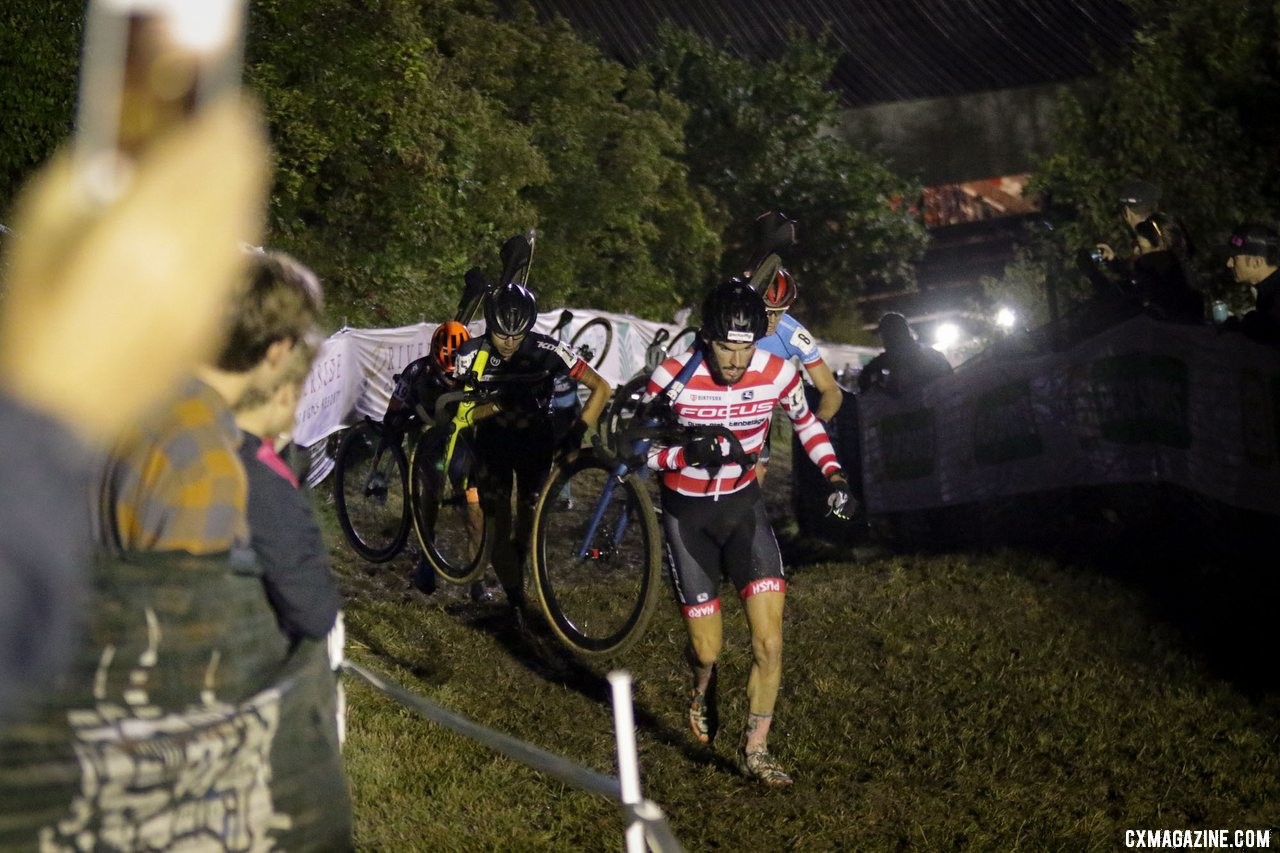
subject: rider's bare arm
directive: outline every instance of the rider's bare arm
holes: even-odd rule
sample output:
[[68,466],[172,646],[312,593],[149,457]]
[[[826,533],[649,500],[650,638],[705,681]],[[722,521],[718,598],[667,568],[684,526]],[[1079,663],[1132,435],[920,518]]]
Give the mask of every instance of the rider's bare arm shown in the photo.
[[791,372],[779,401],[782,407],[792,421],[796,434],[809,457],[828,479],[835,472],[839,472],[841,468],[824,426],[808,406],[798,373],[789,364],[783,369]]
[[827,424],[835,415],[841,406],[843,395],[843,391],[837,383],[831,370],[823,360],[819,360],[811,364],[806,365],[806,369],[815,386],[821,395],[816,414],[817,418]]

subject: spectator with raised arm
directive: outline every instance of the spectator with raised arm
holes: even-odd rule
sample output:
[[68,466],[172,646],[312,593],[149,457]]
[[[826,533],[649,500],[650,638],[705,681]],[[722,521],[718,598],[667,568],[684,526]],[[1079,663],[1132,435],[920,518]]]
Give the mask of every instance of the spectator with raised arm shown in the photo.
[[[236,241],[257,239],[268,185],[268,151],[258,117],[251,107],[229,103],[211,106],[188,125],[170,132],[137,160],[128,188],[105,208],[87,205],[66,152],[59,154],[30,181],[18,201],[13,222],[21,237],[6,240],[4,296],[0,303],[0,464],[6,481],[23,487],[0,490],[0,720],[12,713],[12,704],[50,685],[62,673],[76,645],[91,547],[89,503],[93,452],[110,444],[125,427],[149,412],[178,379],[216,351],[230,294],[242,281],[246,260]],[[66,356],[69,344],[93,355],[68,370]]]

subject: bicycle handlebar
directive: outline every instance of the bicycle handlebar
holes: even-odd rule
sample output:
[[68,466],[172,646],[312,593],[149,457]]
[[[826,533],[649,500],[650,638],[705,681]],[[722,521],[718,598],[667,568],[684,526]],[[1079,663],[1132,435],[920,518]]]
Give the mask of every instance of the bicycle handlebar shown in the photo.
[[628,427],[618,433],[611,454],[621,463],[625,462],[629,467],[633,467],[635,451],[625,456],[617,452],[618,447],[635,448],[642,442],[670,445],[686,445],[695,438],[709,436],[724,440],[729,448],[727,460],[739,465],[744,471],[755,465],[759,454],[745,452],[737,435],[723,425],[674,425],[649,423],[642,425]]
[[437,398],[431,419],[439,426],[452,420],[453,416],[445,413],[446,407],[455,404],[493,402],[507,392],[512,385],[531,385],[552,377],[550,371],[540,371],[531,373],[486,377],[479,383],[470,387],[444,393]]

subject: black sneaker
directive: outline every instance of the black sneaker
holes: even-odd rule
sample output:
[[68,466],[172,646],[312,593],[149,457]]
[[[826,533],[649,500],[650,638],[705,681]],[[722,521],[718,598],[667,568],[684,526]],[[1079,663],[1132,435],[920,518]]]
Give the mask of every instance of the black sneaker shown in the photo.
[[420,556],[411,581],[414,588],[426,595],[431,595],[435,593],[437,587],[436,574],[433,568],[424,557]]

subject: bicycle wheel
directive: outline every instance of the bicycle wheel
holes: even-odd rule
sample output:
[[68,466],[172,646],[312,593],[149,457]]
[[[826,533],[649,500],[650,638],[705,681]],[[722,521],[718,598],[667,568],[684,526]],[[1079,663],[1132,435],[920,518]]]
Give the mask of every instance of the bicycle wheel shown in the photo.
[[[654,507],[642,481],[631,475],[618,483],[609,465],[587,451],[567,465],[554,467],[535,509],[532,553],[535,584],[543,611],[553,631],[566,646],[587,657],[603,657],[621,653],[640,637],[652,614],[660,585],[661,539]],[[568,510],[556,499],[565,483],[571,484],[575,506]],[[585,540],[592,515],[604,500],[604,514],[589,541]],[[605,498],[605,484],[614,483],[612,494]]]
[[409,532],[409,503],[406,499],[407,487],[407,465],[404,452],[397,442],[385,442],[380,424],[366,420],[349,430],[339,449],[335,464],[335,505],[340,526],[354,550],[368,561],[378,563],[390,560],[403,548]]
[[[613,333],[612,325],[606,318],[598,317],[584,324],[572,337],[570,341],[570,348],[583,357],[593,369],[598,368],[603,362],[612,343]],[[587,347],[585,352],[580,348]]]
[[628,423],[634,416],[649,380],[647,375],[641,375],[633,378],[615,391],[600,421],[602,438],[606,446],[610,446],[613,439]]
[[484,515],[478,502],[468,499],[468,490],[474,498],[474,460],[462,438],[455,447],[453,457],[447,461],[449,430],[445,428],[430,428],[422,434],[413,452],[410,474],[410,489],[414,527],[424,555],[428,562],[444,579],[454,583],[467,583],[478,577],[487,564],[492,541],[492,522]]
[[668,356],[674,356],[682,354],[688,351],[693,345],[696,339],[699,327],[695,326],[688,326],[676,335],[671,341],[667,348],[667,352]]

